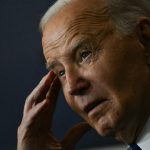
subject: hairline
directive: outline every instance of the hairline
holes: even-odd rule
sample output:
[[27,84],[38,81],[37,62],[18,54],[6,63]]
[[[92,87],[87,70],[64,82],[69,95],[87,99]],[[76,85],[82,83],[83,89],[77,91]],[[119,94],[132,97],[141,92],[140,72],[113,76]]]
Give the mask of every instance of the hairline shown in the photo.
[[[150,17],[150,1],[146,0],[125,0],[127,1],[121,0],[106,0],[106,6],[108,7],[110,18],[113,23],[118,31],[123,34],[127,35],[132,33],[136,25],[139,18],[144,16],[146,17]],[[45,26],[50,19],[54,16],[64,7],[68,4],[72,2],[72,0],[57,0],[55,4],[51,6],[42,18],[40,24],[40,29],[42,33],[43,31]]]

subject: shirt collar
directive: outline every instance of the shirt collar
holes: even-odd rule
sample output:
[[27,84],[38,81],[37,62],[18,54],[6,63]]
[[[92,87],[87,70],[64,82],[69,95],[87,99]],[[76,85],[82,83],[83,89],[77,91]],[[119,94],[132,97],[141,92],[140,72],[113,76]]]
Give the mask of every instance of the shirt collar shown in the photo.
[[150,116],[146,123],[143,130],[142,131],[137,141],[137,143],[140,147],[141,149],[145,150],[149,150],[150,148]]

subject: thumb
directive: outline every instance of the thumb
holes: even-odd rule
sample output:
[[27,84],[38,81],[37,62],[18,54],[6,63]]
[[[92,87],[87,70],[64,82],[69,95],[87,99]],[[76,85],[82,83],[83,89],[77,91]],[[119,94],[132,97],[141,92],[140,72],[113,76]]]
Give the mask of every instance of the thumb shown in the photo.
[[62,141],[62,145],[65,150],[69,150],[74,148],[77,143],[85,133],[91,129],[90,125],[87,123],[85,122],[81,122],[83,123],[80,123],[71,128],[65,136],[63,140]]

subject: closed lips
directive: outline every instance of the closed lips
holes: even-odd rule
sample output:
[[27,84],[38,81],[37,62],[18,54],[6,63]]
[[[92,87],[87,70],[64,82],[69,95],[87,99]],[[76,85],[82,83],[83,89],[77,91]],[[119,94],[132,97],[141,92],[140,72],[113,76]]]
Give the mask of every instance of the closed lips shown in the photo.
[[105,99],[101,99],[103,100],[98,100],[91,102],[85,106],[84,110],[87,114],[97,106],[101,104],[107,100]]

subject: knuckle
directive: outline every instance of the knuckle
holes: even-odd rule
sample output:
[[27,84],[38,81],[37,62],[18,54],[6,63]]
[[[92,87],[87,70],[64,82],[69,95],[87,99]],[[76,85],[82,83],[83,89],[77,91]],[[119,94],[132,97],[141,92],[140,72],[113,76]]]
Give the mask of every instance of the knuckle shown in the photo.
[[19,135],[21,130],[21,125],[19,125],[17,131],[18,136]]
[[26,98],[26,101],[29,101],[30,97],[30,96],[29,94]]

